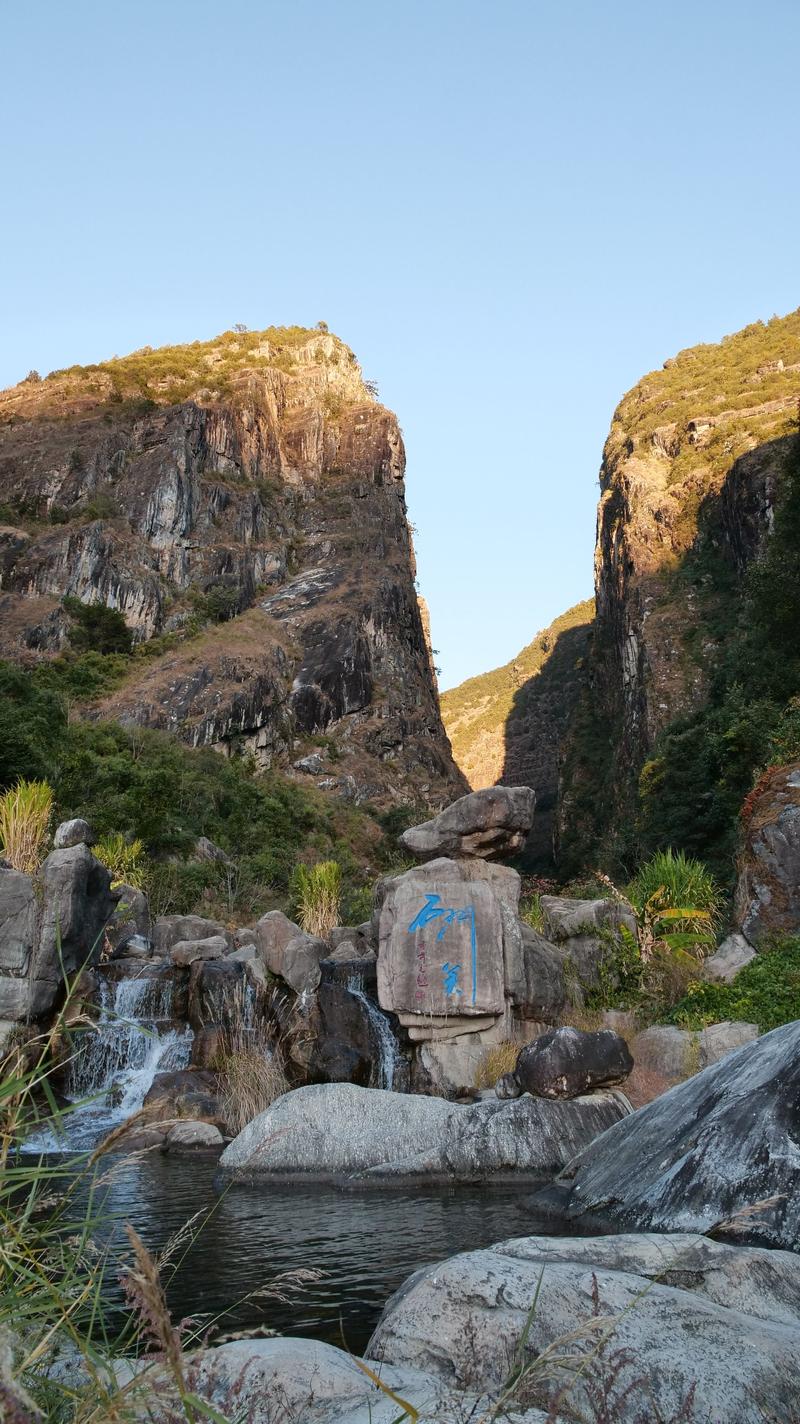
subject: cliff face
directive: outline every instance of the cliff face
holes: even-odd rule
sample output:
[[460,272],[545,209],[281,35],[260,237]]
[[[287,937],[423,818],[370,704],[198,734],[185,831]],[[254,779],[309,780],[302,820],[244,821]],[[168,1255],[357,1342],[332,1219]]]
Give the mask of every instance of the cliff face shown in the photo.
[[595,568],[597,619],[587,678],[567,744],[558,821],[565,869],[573,870],[603,847],[624,863],[633,851],[641,808],[640,772],[653,775],[653,750],[722,696],[720,685],[728,641],[747,618],[747,574],[768,543],[794,447],[800,376],[800,313],[749,327],[717,344],[688,349],[642,380],[619,404],[603,454]]
[[537,794],[534,825],[525,851],[529,864],[543,867],[551,860],[554,814],[558,783],[558,764],[562,742],[580,689],[583,669],[590,642],[594,608],[593,600],[586,600],[559,617],[505,666],[470,679],[441,696],[442,714],[457,763],[475,790],[495,784],[533,786]]
[[117,609],[153,656],[133,658],[130,674],[90,715],[171,729],[193,745],[252,750],[262,767],[313,757],[299,773],[351,799],[445,801],[463,789],[439,716],[435,683],[415,589],[414,559],[404,500],[404,450],[396,418],[373,399],[350,349],[329,333],[280,328],[257,333],[226,333],[215,341],[153,351],[28,381],[0,395],[0,656],[26,661],[52,657],[66,647],[69,620],[61,602],[64,594]]

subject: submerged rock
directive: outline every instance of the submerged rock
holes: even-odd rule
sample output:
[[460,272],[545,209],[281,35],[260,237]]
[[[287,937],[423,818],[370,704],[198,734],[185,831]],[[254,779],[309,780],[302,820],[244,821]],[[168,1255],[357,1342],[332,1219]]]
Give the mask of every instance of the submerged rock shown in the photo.
[[533,1199],[534,1207],[549,1207],[559,1218],[580,1223],[582,1229],[704,1231],[761,1199],[777,1198],[771,1214],[760,1217],[752,1239],[795,1250],[800,1242],[800,1025],[799,1021],[781,1027],[742,1047],[610,1128],[572,1161],[550,1189]]
[[284,1095],[250,1123],[226,1149],[220,1163],[224,1169],[246,1175],[307,1176],[321,1180],[343,1177],[398,1179],[416,1177],[473,1181],[513,1173],[542,1174],[555,1170],[576,1151],[631,1110],[621,1093],[597,1093],[565,1103],[523,1097],[508,1103],[487,1100],[465,1108],[438,1098],[402,1094],[339,1083],[307,1086]]
[[[793,1420],[800,1391],[800,1260],[792,1253],[726,1246],[689,1233],[672,1236],[636,1235],[583,1239],[532,1237],[512,1240],[420,1270],[391,1298],[369,1346],[369,1353],[396,1367],[426,1368],[451,1385],[496,1392],[506,1380],[524,1337],[523,1361],[531,1367],[524,1390],[525,1405],[545,1408],[551,1421],[610,1419],[616,1424],[638,1424],[645,1419],[711,1421],[715,1424],[762,1424],[765,1419]],[[547,1371],[536,1369],[535,1360],[550,1348],[554,1357]],[[573,1367],[558,1367],[557,1358],[573,1358]],[[581,1370],[577,1368],[581,1356],[589,1356]]]
[[535,792],[528,787],[508,787],[494,786],[461,797],[432,819],[406,830],[400,837],[400,844],[419,859],[426,860],[441,856],[449,856],[487,859],[511,854],[520,849],[532,825],[535,806]]
[[514,1073],[523,1091],[545,1098],[574,1098],[595,1088],[620,1084],[629,1076],[633,1068],[633,1061],[625,1039],[609,1029],[587,1032],[567,1026],[546,1031],[520,1051]]

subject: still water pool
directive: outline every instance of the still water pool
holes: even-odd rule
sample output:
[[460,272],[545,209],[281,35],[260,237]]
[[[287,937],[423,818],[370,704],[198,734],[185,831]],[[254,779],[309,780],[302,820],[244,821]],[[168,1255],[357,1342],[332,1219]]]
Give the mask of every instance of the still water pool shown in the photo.
[[[461,1251],[476,1249],[509,1237],[532,1234],[544,1229],[521,1205],[532,1189],[530,1182],[515,1188],[466,1187],[371,1191],[297,1185],[235,1185],[215,1192],[216,1160],[149,1153],[139,1157],[117,1159],[102,1191],[107,1222],[102,1231],[124,1252],[123,1222],[131,1222],[151,1249],[158,1250],[195,1212],[203,1213],[194,1243],[178,1252],[178,1266],[167,1287],[173,1319],[189,1316],[219,1323],[227,1331],[264,1323],[283,1333],[314,1336],[362,1352],[387,1299],[415,1269]],[[307,1284],[291,1304],[251,1298],[282,1273],[300,1268],[322,1270],[322,1279]],[[107,1176],[112,1159],[104,1159],[102,1170]]]

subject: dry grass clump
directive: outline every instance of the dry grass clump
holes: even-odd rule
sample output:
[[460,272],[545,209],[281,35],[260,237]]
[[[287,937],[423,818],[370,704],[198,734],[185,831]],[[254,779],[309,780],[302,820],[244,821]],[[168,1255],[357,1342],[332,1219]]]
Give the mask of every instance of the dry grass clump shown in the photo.
[[122,833],[111,833],[97,841],[93,848],[95,856],[112,874],[112,886],[127,885],[137,889],[144,889],[146,874],[143,842],[139,838],[129,841]]
[[505,1040],[495,1046],[487,1049],[475,1073],[475,1087],[480,1090],[494,1087],[498,1080],[505,1074],[513,1071],[522,1045],[515,1040]]
[[33,875],[42,863],[53,806],[53,792],[47,782],[21,780],[0,796],[0,839],[5,857],[16,870]]
[[223,1078],[221,1107],[224,1120],[231,1131],[237,1133],[281,1096],[289,1090],[289,1083],[279,1058],[262,1045],[254,1043],[235,1048],[220,1055],[216,1061]]

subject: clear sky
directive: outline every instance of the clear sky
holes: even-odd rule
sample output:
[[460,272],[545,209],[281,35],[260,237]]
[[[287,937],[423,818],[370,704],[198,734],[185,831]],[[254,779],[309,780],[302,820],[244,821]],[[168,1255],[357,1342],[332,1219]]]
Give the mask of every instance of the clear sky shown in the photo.
[[42,0],[24,5],[0,4],[2,161],[0,243],[0,387],[27,374],[154,345],[209,337],[233,325],[313,324],[320,318],[350,344],[403,426],[408,452],[408,500],[444,687],[507,660],[555,615],[591,592],[597,470],[613,407],[626,389],[676,350],[800,306],[800,199],[797,104],[800,7],[796,0],[671,0],[657,7],[638,0],[492,0],[101,0]]

